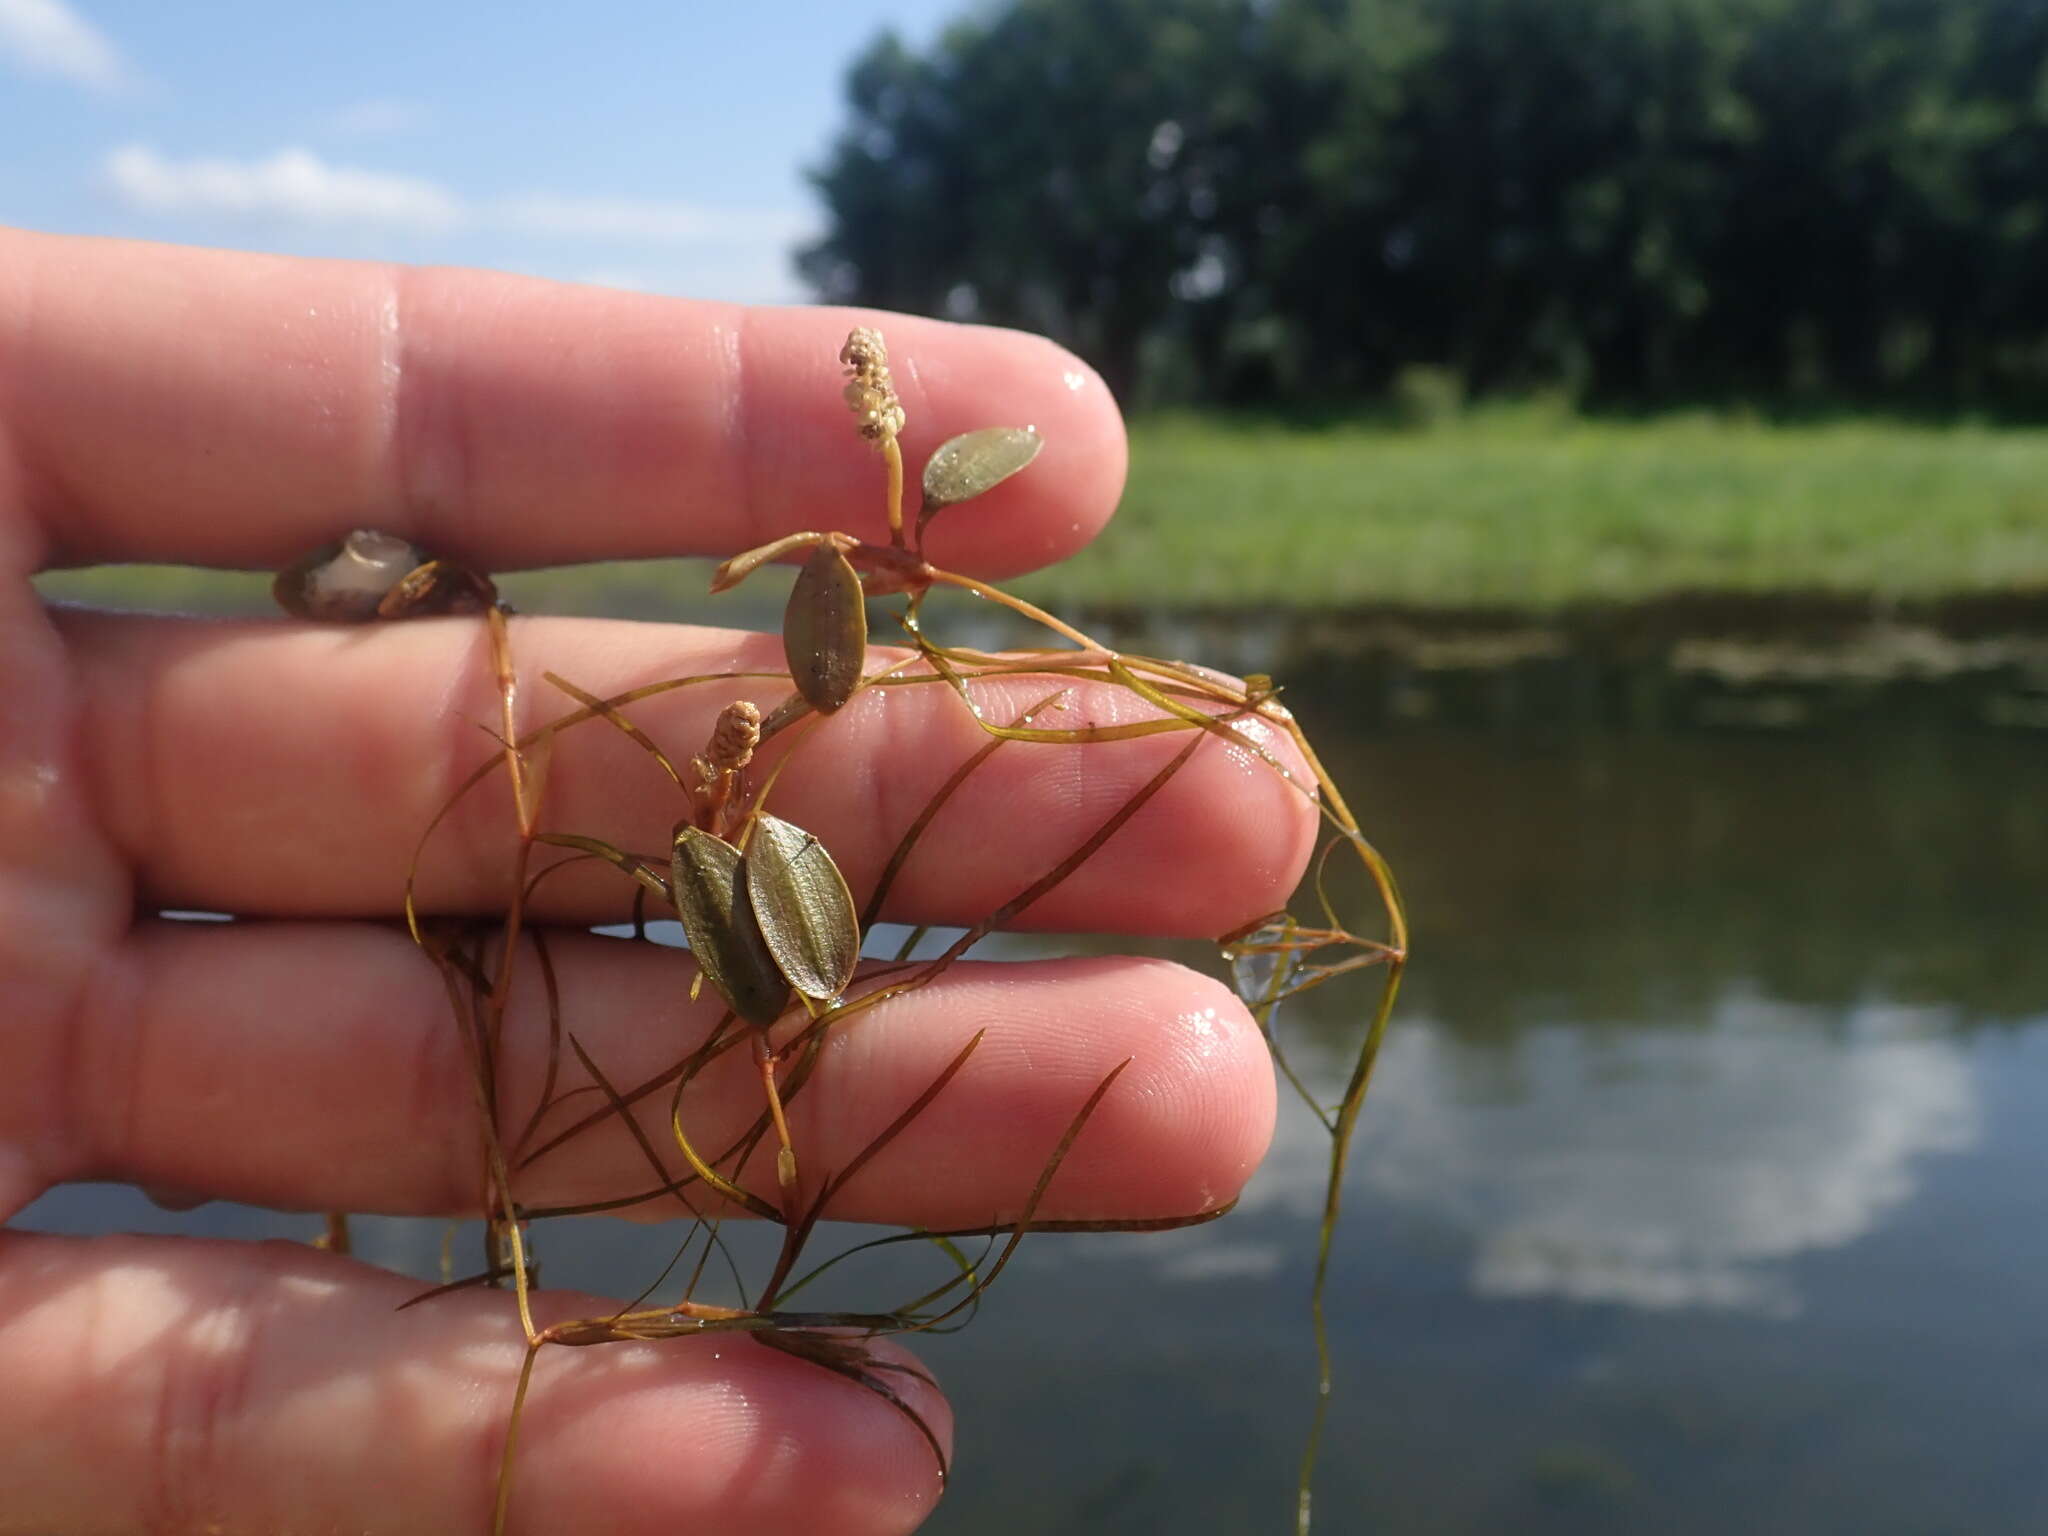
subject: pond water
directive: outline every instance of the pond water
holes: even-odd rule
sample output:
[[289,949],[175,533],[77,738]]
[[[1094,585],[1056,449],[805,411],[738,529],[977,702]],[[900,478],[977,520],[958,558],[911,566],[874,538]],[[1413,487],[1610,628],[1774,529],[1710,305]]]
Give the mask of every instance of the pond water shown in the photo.
[[[1295,635],[1289,695],[1408,888],[1417,955],[1355,1150],[1332,1287],[1338,1382],[1317,1496],[1319,1532],[1572,1532],[2021,1533],[2048,1524],[2048,649],[2029,641],[1885,638],[1878,652],[1719,635],[1601,657],[1498,632],[1446,650]],[[1314,1379],[1306,1300],[1324,1158],[1323,1136],[1296,1107],[1242,1208],[1221,1224],[1157,1237],[1034,1238],[969,1329],[923,1346],[962,1413],[957,1476],[930,1532],[1283,1532]],[[73,1188],[39,1202],[27,1225],[307,1235],[311,1222],[218,1206],[174,1218],[124,1191]],[[551,1282],[632,1291],[659,1265],[657,1235],[594,1224],[577,1253],[554,1252]],[[1282,1021],[1324,1091],[1341,1081],[1363,991],[1305,998]],[[370,1254],[433,1273],[438,1227],[377,1222],[363,1234]]]

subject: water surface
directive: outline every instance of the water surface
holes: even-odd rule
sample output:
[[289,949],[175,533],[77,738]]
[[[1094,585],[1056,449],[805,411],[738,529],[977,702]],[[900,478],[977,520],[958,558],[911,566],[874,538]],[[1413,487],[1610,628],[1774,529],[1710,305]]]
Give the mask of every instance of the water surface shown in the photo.
[[[2031,641],[1858,667],[1831,651],[1717,636],[1645,656],[1594,658],[1538,643],[1484,654],[1300,643],[1289,694],[1408,887],[1418,953],[1355,1153],[1332,1289],[1339,1382],[1317,1500],[1325,1532],[2018,1533],[2048,1530],[2048,1201],[2048,676]],[[1313,1374],[1305,1305],[1324,1155],[1320,1132],[1296,1111],[1240,1211],[1217,1225],[1159,1237],[1035,1238],[969,1330],[924,1346],[962,1412],[958,1473],[934,1533],[1284,1531]],[[310,1222],[220,1207],[173,1218],[120,1191],[57,1191],[29,1213],[34,1226],[308,1234]],[[551,1281],[631,1293],[659,1266],[659,1236],[594,1224],[576,1253],[555,1244]],[[1364,992],[1303,999],[1283,1020],[1313,1080],[1334,1089]],[[441,1235],[433,1226],[379,1222],[364,1235],[371,1252],[431,1274]],[[910,1271],[881,1268],[869,1283],[886,1299]]]

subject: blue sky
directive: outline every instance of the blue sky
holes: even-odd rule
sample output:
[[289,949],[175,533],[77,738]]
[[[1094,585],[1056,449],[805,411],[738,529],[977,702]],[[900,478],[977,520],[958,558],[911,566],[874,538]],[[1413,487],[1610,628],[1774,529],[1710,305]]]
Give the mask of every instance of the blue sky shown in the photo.
[[788,255],[822,220],[802,170],[820,161],[842,117],[844,67],[885,24],[923,44],[970,0],[792,0],[717,6],[685,1],[568,5],[272,0],[0,0],[0,223],[37,229],[319,255],[478,265],[654,291],[753,301],[802,299]]

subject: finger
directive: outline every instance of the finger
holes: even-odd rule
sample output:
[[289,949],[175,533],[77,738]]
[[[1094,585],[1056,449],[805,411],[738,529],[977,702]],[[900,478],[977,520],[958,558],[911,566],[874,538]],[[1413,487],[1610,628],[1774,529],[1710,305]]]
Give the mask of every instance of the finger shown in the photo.
[[[168,907],[286,915],[380,915],[395,912],[420,835],[464,778],[494,751],[475,723],[497,717],[485,627],[460,620],[359,631],[68,616],[65,631],[80,660],[82,750],[109,825],[151,900]],[[1252,753],[1212,739],[1088,861],[1022,915],[1020,926],[1215,936],[1284,904],[1316,835],[1313,803]],[[1091,745],[1010,744],[959,785],[897,877],[889,910],[910,920],[967,923],[983,918],[1084,844],[1190,741],[1181,732]],[[802,744],[772,794],[774,812],[819,835],[864,902],[905,834],[954,773],[990,740],[951,691],[936,684],[861,695]],[[757,635],[592,621],[527,620],[512,629],[528,677],[544,665],[603,696],[664,676],[786,668],[779,643]],[[548,754],[543,824],[663,858],[685,801],[644,750],[601,720],[568,730]],[[462,799],[421,855],[421,899],[434,909],[499,910],[509,896],[514,835],[504,775]],[[787,695],[787,684],[763,681],[676,692],[636,704],[627,712],[681,764],[702,748],[718,709],[744,685],[768,709]],[[590,922],[623,915],[636,887],[616,870],[593,861],[542,885],[541,912]],[[1123,689],[1075,686],[1037,721],[1051,729],[1156,717],[1157,711]],[[1003,722],[1068,687],[1065,679],[1024,678],[976,684],[985,717]],[[565,694],[528,686],[529,721],[576,707]],[[1277,746],[1277,733],[1250,721],[1241,729]]]
[[[5,1231],[0,1247],[0,1485],[7,1489],[5,1528],[26,1531],[356,1531],[381,1536],[489,1530],[494,1484],[524,1347],[517,1318],[506,1295],[456,1294],[398,1312],[419,1287],[403,1278],[290,1244],[245,1245],[126,1237],[84,1240]],[[743,1530],[758,1536],[881,1536],[913,1530],[937,1500],[934,1454],[904,1415],[856,1384],[740,1336],[545,1351],[521,1425],[510,1530],[648,1533]],[[951,1419],[940,1396],[919,1375],[892,1370],[886,1378],[947,1445]],[[617,1304],[547,1293],[537,1321],[614,1312]],[[882,1359],[907,1365],[903,1351],[878,1344]]]
[[1051,343],[1018,333],[846,310],[752,309],[553,284],[495,273],[314,261],[0,231],[0,444],[11,442],[52,563],[150,560],[274,568],[354,526],[378,526],[487,569],[661,554],[728,553],[821,522],[868,536],[881,536],[881,468],[844,409],[837,352],[852,323],[882,323],[909,423],[903,445],[913,469],[946,436],[991,424],[1037,424],[1048,445],[1031,471],[990,495],[987,516],[956,516],[935,525],[936,555],[1000,574],[1047,563],[1086,543],[1113,508],[1124,473],[1123,431],[1108,393],[1091,369]]
[[[361,924],[205,925],[146,923],[62,1040],[21,1043],[16,1070],[32,1082],[39,1058],[70,1077],[41,1098],[55,1124],[13,1129],[20,1145],[62,1149],[46,1172],[51,1179],[104,1177],[277,1207],[424,1214],[476,1211],[483,1185],[474,1075],[439,975],[401,932]],[[789,1105],[805,1190],[813,1194],[932,1086],[979,1030],[987,1033],[954,1079],[832,1202],[841,1217],[954,1229],[1013,1218],[1089,1094],[1121,1061],[1130,1063],[1093,1114],[1054,1181],[1042,1217],[1147,1219],[1201,1213],[1229,1202],[1265,1151],[1275,1106],[1268,1052],[1242,1007],[1220,984],[1161,961],[1097,958],[957,966],[924,990],[893,998],[836,1026],[812,1080]],[[560,1019],[619,1092],[659,1078],[707,1035],[721,1013],[712,995],[689,1002],[693,964],[683,952],[587,935],[557,935],[550,947],[559,980]],[[611,1120],[522,1165],[514,1190],[533,1209],[606,1200],[659,1187],[645,1152]],[[548,1011],[529,948],[499,1057],[500,1117],[510,1141],[529,1120],[547,1075]],[[748,1050],[732,1050],[707,1069],[682,1101],[685,1131],[708,1152],[722,1150],[762,1115],[763,1091]],[[574,1096],[543,1118],[531,1151],[604,1106],[567,1045],[554,1092]],[[671,1094],[662,1090],[637,1105],[650,1140],[673,1176],[687,1171],[669,1128]],[[775,1195],[773,1162],[762,1161],[746,1182]],[[654,1219],[685,1214],[671,1199],[636,1212]]]

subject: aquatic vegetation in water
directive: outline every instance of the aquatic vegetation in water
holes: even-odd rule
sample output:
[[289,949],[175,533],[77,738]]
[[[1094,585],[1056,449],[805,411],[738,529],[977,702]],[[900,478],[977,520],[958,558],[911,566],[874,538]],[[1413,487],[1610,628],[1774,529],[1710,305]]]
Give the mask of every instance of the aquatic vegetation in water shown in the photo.
[[[511,1288],[527,1341],[498,1476],[495,1525],[501,1532],[517,1492],[518,1430],[539,1358],[549,1349],[739,1333],[850,1380],[895,1407],[932,1447],[935,1479],[947,1472],[939,1441],[897,1386],[908,1367],[869,1348],[871,1340],[950,1327],[977,1306],[1027,1233],[1163,1229],[1215,1219],[1221,1209],[1139,1221],[1051,1221],[1036,1216],[1074,1142],[1130,1062],[1119,1064],[1084,1094],[1006,1223],[963,1230],[894,1232],[817,1263],[808,1250],[833,1197],[943,1093],[983,1040],[979,1033],[842,1168],[808,1171],[785,1107],[804,1092],[830,1092],[816,1074],[826,1041],[944,975],[963,955],[1073,876],[1213,738],[1252,758],[1315,806],[1327,834],[1308,879],[1310,918],[1274,912],[1219,940],[1239,991],[1288,1078],[1330,1134],[1330,1166],[1312,1304],[1321,1368],[1314,1427],[1302,1462],[1295,1527],[1309,1528],[1309,1488],[1331,1376],[1323,1308],[1347,1150],[1407,955],[1407,929],[1393,880],[1268,677],[1234,680],[1181,661],[1123,653],[1031,603],[927,560],[927,527],[1029,467],[1043,443],[1031,427],[993,426],[946,441],[922,468],[916,516],[905,517],[900,407],[881,336],[863,328],[845,342],[846,402],[880,458],[889,542],[871,543],[832,528],[794,533],[725,561],[711,585],[723,592],[779,560],[799,561],[782,627],[787,674],[725,672],[673,678],[602,698],[551,672],[542,675],[573,707],[524,731],[507,614],[489,578],[365,529],[287,569],[274,589],[287,610],[318,620],[365,621],[472,612],[487,623],[499,697],[499,742],[425,831],[408,876],[405,909],[414,939],[440,970],[474,1076],[487,1239],[482,1268],[419,1299],[468,1285]],[[929,959],[913,960],[919,929],[889,959],[861,961],[862,938],[941,807],[996,752],[1036,743],[1086,746],[1173,733],[1186,743],[1087,836]],[[527,921],[535,887],[564,867],[596,859],[634,887],[635,939],[646,942],[645,914],[677,915],[689,947],[675,958],[679,987],[710,988],[725,1012],[706,1040],[656,1073],[624,1083],[590,1052],[563,1008],[544,929]],[[935,687],[953,696],[985,738],[902,829],[890,859],[859,903],[827,846],[774,810],[776,783],[794,755],[833,753],[833,716],[863,691]],[[555,1218],[671,1201],[689,1222],[675,1263],[625,1310],[537,1326],[533,1230]],[[649,853],[545,820],[548,766],[574,731],[623,731],[673,785],[678,813],[668,849]],[[512,898],[498,920],[482,924],[428,916],[415,893],[452,805],[502,770],[515,809],[505,848]],[[1281,1004],[1296,993],[1369,968],[1380,973],[1346,1088],[1336,1105],[1317,1104],[1290,1069],[1275,1024]],[[931,1288],[885,1312],[792,1308],[792,1298],[853,1252],[898,1241],[929,1243],[941,1266]],[[599,1202],[541,1208],[520,1194],[529,1169],[612,1125],[631,1134],[650,1171],[647,1189]],[[943,643],[926,629],[927,596],[950,587],[999,604],[1048,632],[1046,648],[1003,654]],[[550,1036],[541,1101],[515,1122],[500,1090],[504,1021],[513,989],[533,986],[545,996]],[[738,1211],[782,1226],[778,1256],[737,1306],[697,1299],[725,1217]],[[690,1084],[732,1052],[751,1059],[762,1094],[754,1123],[724,1144],[704,1142],[683,1111]],[[782,695],[769,709],[739,698],[720,710],[701,750],[678,759],[627,713],[655,695],[736,687]],[[1117,688],[1143,702],[1142,718],[1079,726],[1054,723],[1068,695],[1079,685]],[[1340,919],[1325,874],[1340,849],[1358,862],[1378,908],[1358,927]],[[987,714],[975,685],[989,679],[1044,681],[1035,704],[1005,719]],[[908,646],[894,657],[868,651],[867,602],[892,597]],[[634,1112],[651,1101],[668,1105],[666,1147]],[[683,1274],[674,1294],[654,1301],[670,1271]],[[772,1142],[772,1185],[754,1160]],[[1276,733],[1292,743],[1292,762],[1267,745]],[[330,1241],[346,1245],[346,1220],[335,1217]]]

